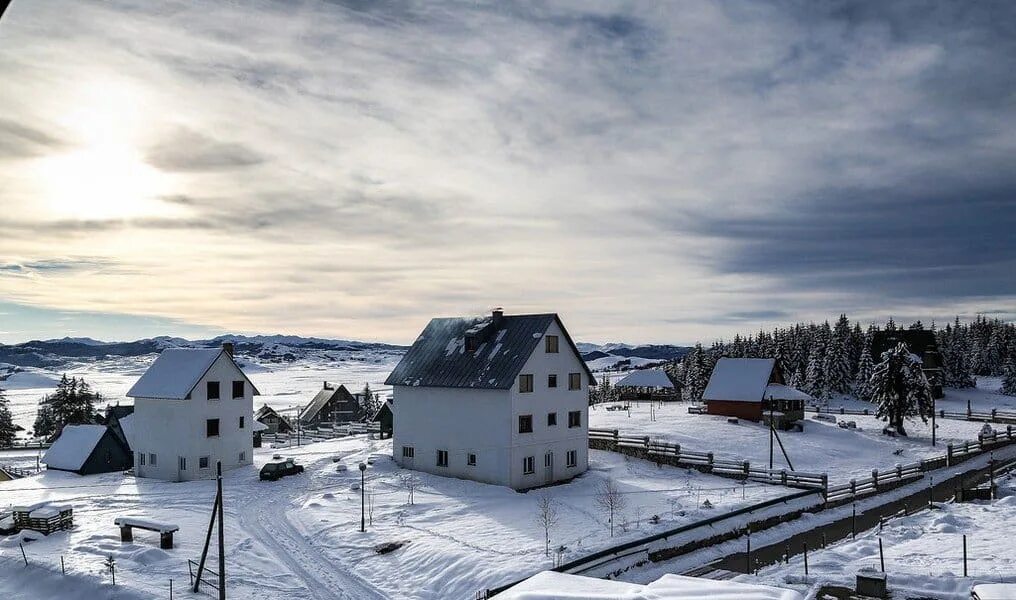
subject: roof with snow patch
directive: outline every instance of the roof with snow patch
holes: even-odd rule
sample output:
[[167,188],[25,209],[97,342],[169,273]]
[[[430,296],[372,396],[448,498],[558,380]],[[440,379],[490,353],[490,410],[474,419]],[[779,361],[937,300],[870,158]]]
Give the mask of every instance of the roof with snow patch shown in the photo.
[[677,387],[675,383],[667,373],[661,369],[645,369],[633,371],[614,385],[617,387],[627,387],[660,388],[673,389]]
[[564,598],[582,598],[588,600],[613,600],[622,598],[626,600],[803,600],[802,595],[797,591],[770,586],[722,580],[714,580],[669,574],[647,584],[638,584],[549,571],[544,571],[498,594],[506,600],[548,600]]
[[254,396],[261,394],[235,362],[222,348],[171,348],[163,351],[142,376],[127,393],[128,397],[139,398],[176,399],[181,400],[186,399],[200,380],[221,354],[225,354],[253,389]]
[[702,397],[705,400],[759,402],[763,399],[767,386],[771,379],[776,363],[775,359],[769,358],[734,358],[724,357],[717,361]]
[[807,402],[815,399],[808,394],[795,388],[783,384],[775,383],[771,383],[766,386],[764,397],[767,399],[782,400],[799,400]]
[[[516,378],[552,323],[557,323],[576,358],[581,363],[591,385],[596,385],[595,378],[584,362],[557,314],[505,315],[496,320],[492,317],[480,318],[433,318],[386,380],[386,385],[488,389],[509,389],[514,385]],[[477,344],[475,352],[466,352],[466,334],[476,336]]]
[[66,425],[51,447],[46,450],[42,460],[49,468],[70,471],[80,470],[108,429],[105,425]]

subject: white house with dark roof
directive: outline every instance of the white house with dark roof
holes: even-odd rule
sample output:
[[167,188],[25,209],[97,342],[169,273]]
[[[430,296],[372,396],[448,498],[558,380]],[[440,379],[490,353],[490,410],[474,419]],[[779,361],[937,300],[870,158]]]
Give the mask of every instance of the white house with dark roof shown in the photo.
[[252,464],[253,444],[253,396],[260,394],[233,359],[231,344],[223,344],[223,348],[203,349],[166,349],[126,394],[134,399],[131,446],[134,453],[134,468],[137,476],[176,481],[210,478],[214,476],[217,461],[221,461],[224,471]]
[[588,387],[596,383],[557,314],[508,315],[496,310],[487,318],[433,318],[385,382],[393,387],[393,449],[395,461],[405,468],[506,486],[521,490],[572,478],[588,469]]

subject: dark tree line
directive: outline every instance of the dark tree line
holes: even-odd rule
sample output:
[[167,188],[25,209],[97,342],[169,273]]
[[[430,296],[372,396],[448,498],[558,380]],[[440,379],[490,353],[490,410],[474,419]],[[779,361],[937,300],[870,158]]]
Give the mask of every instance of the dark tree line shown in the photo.
[[[700,401],[716,361],[721,357],[776,358],[789,384],[821,400],[839,394],[852,394],[860,399],[873,401],[872,376],[887,357],[872,355],[872,340],[877,331],[900,329],[892,319],[882,326],[872,324],[865,328],[841,314],[835,323],[801,323],[745,336],[737,335],[730,341],[718,341],[705,348],[700,342],[679,362],[670,363],[664,367],[683,384],[683,395],[686,400]],[[971,323],[961,323],[958,319],[940,329],[933,323],[927,328],[935,334],[943,360],[943,386],[954,388],[974,387],[974,376],[1003,376],[1002,392],[1016,395],[1016,325],[979,316]],[[907,327],[911,329],[927,329],[922,322],[918,321]]]
[[66,425],[96,423],[99,417],[95,410],[95,404],[101,400],[101,395],[93,391],[85,380],[74,377],[69,378],[64,374],[53,393],[46,396],[40,401],[34,427],[34,436],[39,437],[49,437],[59,432]]
[[12,415],[9,405],[9,401],[6,397],[2,388],[0,388],[0,448],[12,446],[16,436],[17,428],[13,421]]

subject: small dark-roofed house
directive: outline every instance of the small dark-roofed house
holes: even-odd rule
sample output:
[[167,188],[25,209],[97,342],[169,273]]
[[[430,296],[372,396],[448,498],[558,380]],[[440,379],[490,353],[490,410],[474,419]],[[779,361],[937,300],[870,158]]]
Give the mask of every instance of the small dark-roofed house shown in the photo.
[[391,401],[389,400],[384,403],[373,416],[371,422],[380,423],[380,439],[391,438],[393,434],[393,413]]
[[910,352],[920,358],[922,362],[922,369],[932,389],[933,398],[940,399],[944,397],[943,384],[943,360],[938,348],[937,339],[933,331],[922,329],[894,329],[876,331],[872,339],[872,349],[873,359],[876,363],[880,361],[882,353],[894,347],[900,343],[904,343]]
[[771,409],[777,428],[788,429],[804,417],[804,404],[812,398],[807,394],[786,385],[777,361],[771,358],[734,358],[724,357],[717,361],[702,397],[707,406],[707,414],[735,417],[758,422],[768,418]]
[[265,433],[278,434],[287,434],[293,431],[293,427],[288,418],[284,417],[271,407],[266,404],[257,410],[254,416],[254,420],[263,424],[267,427]]
[[300,424],[304,427],[313,427],[336,423],[347,423],[356,421],[360,419],[360,405],[356,397],[343,385],[336,385],[325,381],[322,388],[308,405],[301,411],[299,416]]
[[680,400],[680,394],[681,384],[672,377],[664,369],[638,369],[631,372],[614,385],[619,391],[621,401],[641,400],[654,401],[675,401]]
[[588,408],[589,386],[597,384],[557,314],[506,315],[497,309],[490,316],[474,318],[433,318],[384,383],[393,386],[393,446],[396,462],[406,468],[512,487],[518,491],[568,480],[588,469]]
[[134,405],[106,405],[105,423],[130,450],[131,446],[130,435],[132,435]]
[[134,463],[130,450],[117,434],[105,425],[67,425],[42,458],[48,469],[67,471],[83,475],[123,471],[130,469]]

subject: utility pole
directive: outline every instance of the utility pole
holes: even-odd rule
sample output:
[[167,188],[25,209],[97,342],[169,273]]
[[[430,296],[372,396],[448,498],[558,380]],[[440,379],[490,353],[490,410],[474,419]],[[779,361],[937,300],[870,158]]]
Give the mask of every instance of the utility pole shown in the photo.
[[361,473],[361,526],[360,531],[365,533],[365,512],[364,508],[365,500],[365,472],[367,465],[362,462],[359,465],[359,469]]
[[224,539],[223,506],[222,475],[221,461],[217,461],[217,487],[218,507],[218,551],[219,567],[218,576],[219,600],[226,600],[225,570]]
[[775,436],[774,419],[773,399],[771,395],[769,401],[770,417],[769,421],[770,431],[769,466],[770,472],[774,467],[774,438]]

